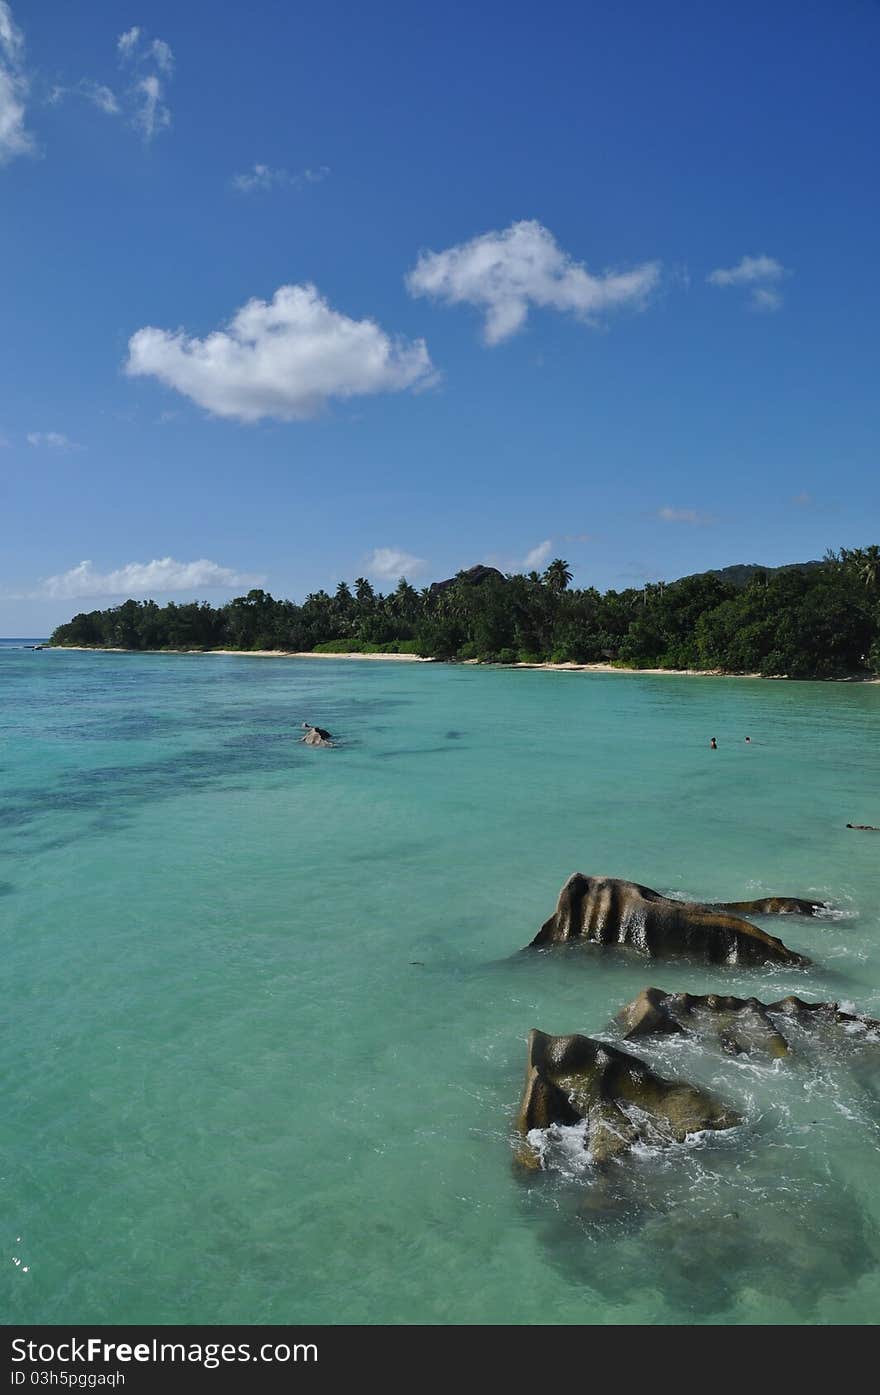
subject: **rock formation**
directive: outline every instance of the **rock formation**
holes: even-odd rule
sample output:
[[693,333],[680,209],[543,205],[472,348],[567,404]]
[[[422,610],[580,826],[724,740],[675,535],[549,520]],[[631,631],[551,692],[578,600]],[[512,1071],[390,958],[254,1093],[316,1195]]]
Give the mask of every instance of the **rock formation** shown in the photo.
[[799,898],[773,896],[754,900],[711,903],[707,903],[707,908],[725,910],[750,915],[789,914],[805,916],[819,916],[828,909],[826,903]]
[[807,1003],[800,997],[783,997],[775,1003],[761,1003],[757,997],[728,997],[715,992],[698,998],[689,993],[665,993],[661,988],[646,988],[614,1018],[626,1042],[637,1037],[683,1032],[699,1036],[710,1036],[734,1056],[746,1051],[768,1056],[787,1056],[792,1044],[784,1030],[792,1022],[807,1031],[825,1028],[844,1028],[848,1035],[862,1035],[870,1031],[880,1032],[880,1023],[872,1018],[842,1012],[836,1003]]
[[603,1164],[630,1150],[636,1143],[669,1144],[706,1129],[726,1129],[741,1123],[740,1116],[702,1089],[684,1082],[671,1081],[656,1074],[640,1059],[607,1044],[581,1035],[551,1036],[533,1028],[529,1036],[526,1081],[516,1124],[521,1141],[516,1158],[526,1168],[539,1168],[541,1155],[527,1138],[531,1130],[586,1121],[584,1145],[594,1163]]
[[[811,961],[789,949],[779,940],[726,909],[670,899],[649,888],[621,880],[574,873],[561,889],[555,913],[545,922],[529,947],[579,942],[630,947],[652,957],[683,955],[714,963],[741,964],[784,963],[803,967]],[[779,897],[750,905],[814,905]]]
[[809,1003],[793,995],[768,1004],[753,998],[745,999],[715,994],[696,996],[685,993],[671,994],[650,986],[616,1015],[615,1022],[626,1040],[660,1034],[683,1033],[711,1037],[732,1054],[757,1053],[777,1058],[790,1054],[791,1042],[786,1034],[786,1025],[793,1023],[805,1030],[841,1027],[851,1035],[875,1031],[880,1033],[880,1021],[840,1011],[836,1002]]
[[789,1044],[769,1015],[767,1006],[755,998],[745,999],[714,994],[698,998],[689,994],[668,994],[656,988],[647,988],[618,1013],[615,1020],[626,1040],[653,1035],[687,1033],[710,1036],[731,1054],[755,1051],[774,1057],[788,1055]]
[[505,581],[504,574],[494,567],[481,564],[476,564],[453,577],[435,582],[430,585],[429,591],[432,596],[436,596],[461,583],[472,586],[478,586],[490,579],[501,582]]

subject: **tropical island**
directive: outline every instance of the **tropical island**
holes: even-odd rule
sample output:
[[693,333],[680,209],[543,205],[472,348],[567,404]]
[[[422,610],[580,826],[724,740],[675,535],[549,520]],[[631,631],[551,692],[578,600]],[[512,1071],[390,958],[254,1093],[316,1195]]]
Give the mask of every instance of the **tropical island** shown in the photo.
[[823,560],[772,568],[749,564],[621,590],[571,589],[571,569],[563,559],[553,560],[543,573],[507,574],[481,564],[418,591],[403,578],[392,592],[381,595],[366,578],[309,594],[301,605],[255,589],[223,605],[128,600],[111,608],[78,614],[51,634],[51,646],[156,651],[228,650],[326,654],[405,654],[441,660],[513,664],[604,664],[629,669],[696,670],[805,678],[868,676],[880,672],[880,546],[827,552]]

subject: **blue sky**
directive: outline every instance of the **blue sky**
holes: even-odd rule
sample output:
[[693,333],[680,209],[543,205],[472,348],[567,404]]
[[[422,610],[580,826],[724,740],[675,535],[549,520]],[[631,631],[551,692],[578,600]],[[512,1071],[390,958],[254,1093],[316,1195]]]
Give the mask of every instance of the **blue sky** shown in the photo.
[[452,4],[188,4],[0,0],[0,392],[0,634],[41,634],[76,611],[116,603],[126,593],[222,600],[260,579],[274,594],[295,596],[363,573],[390,587],[401,569],[418,585],[482,559],[512,571],[562,554],[581,584],[621,587],[739,561],[779,563],[880,539],[877,455],[877,76],[880,6],[867,0],[798,3]]

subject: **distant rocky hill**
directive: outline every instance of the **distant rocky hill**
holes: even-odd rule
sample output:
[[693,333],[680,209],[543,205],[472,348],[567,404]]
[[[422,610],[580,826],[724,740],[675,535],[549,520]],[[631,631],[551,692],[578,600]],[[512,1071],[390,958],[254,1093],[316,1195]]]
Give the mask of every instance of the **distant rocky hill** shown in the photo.
[[[764,566],[758,563],[731,565],[727,567],[689,575],[681,580],[688,580],[698,576],[710,576],[741,589],[745,588],[755,575],[763,573],[768,577],[790,571],[807,571],[827,565],[823,561],[814,560],[775,567]],[[479,585],[491,578],[504,581],[504,575],[494,567],[482,564],[478,564],[459,572],[456,576],[432,583],[429,588],[430,594],[440,594],[461,581],[471,585]]]
[[432,583],[429,588],[430,593],[438,594],[447,590],[460,581],[473,585],[481,584],[491,577],[504,581],[504,575],[496,568],[482,564],[478,564],[459,573],[454,577]]
[[756,574],[765,573],[768,577],[790,571],[807,571],[827,565],[823,561],[814,560],[801,563],[788,564],[777,567],[767,567],[757,563],[745,564],[736,564],[720,569],[709,570],[703,573],[693,574],[700,576],[710,576],[741,589],[746,587]]

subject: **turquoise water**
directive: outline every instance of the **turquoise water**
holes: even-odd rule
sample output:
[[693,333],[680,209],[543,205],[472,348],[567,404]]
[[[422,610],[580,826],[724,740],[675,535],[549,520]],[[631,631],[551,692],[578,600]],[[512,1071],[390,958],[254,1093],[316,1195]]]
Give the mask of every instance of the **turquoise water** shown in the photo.
[[[391,663],[24,651],[0,650],[0,917],[3,929],[2,1308],[7,1322],[874,1322],[880,1298],[879,1078],[873,1053],[805,1049],[797,1058],[764,1066],[673,1041],[640,1049],[645,1059],[711,1084],[746,1113],[746,1125],[728,1135],[623,1164],[611,1199],[574,1155],[561,1172],[520,1179],[511,1168],[510,1130],[521,1086],[527,1030],[602,1032],[613,1012],[643,987],[840,999],[880,1016],[880,836],[846,831],[845,822],[880,823],[880,686],[537,672]],[[626,877],[675,893],[715,899],[777,892],[830,898],[841,914],[831,921],[782,920],[775,932],[816,959],[812,970],[730,970],[645,962],[588,951],[513,957],[553,909],[559,886],[572,870]],[[342,741],[330,752],[297,743],[302,719],[328,726]]]

